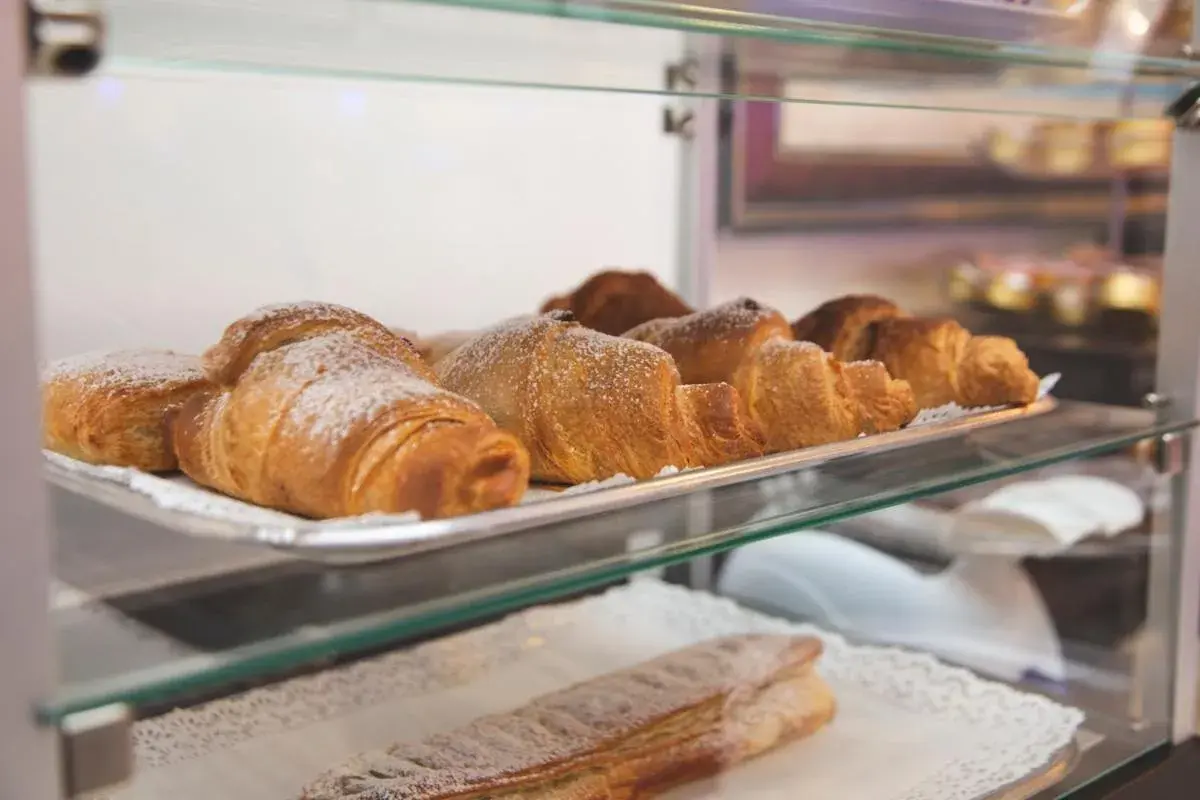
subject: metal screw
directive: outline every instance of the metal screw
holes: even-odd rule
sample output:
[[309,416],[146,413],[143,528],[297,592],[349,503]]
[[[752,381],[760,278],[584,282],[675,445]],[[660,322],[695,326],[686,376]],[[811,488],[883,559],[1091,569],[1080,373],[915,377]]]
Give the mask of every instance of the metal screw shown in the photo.
[[1145,395],[1142,400],[1142,406],[1148,409],[1159,410],[1170,407],[1170,401],[1169,397],[1154,392],[1150,392]]

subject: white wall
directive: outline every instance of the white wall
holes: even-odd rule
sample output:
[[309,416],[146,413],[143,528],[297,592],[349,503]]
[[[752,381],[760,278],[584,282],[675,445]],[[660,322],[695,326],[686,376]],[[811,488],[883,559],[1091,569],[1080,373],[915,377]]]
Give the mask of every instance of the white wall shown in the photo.
[[[39,84],[30,89],[30,130],[42,347],[47,358],[83,350],[152,345],[197,351],[214,341],[225,324],[259,304],[307,298],[344,302],[398,326],[429,332],[479,325],[534,309],[547,294],[570,287],[604,264],[646,267],[675,283],[678,141],[659,132],[662,98],[631,95],[234,74],[202,75],[137,67],[80,83]],[[632,41],[624,28],[533,19],[548,44],[539,68],[596,77],[596,62],[573,59],[571,35],[586,52],[632,44],[620,69],[658,77],[679,40],[670,32],[642,31]],[[459,16],[457,29],[438,16],[448,46],[461,35],[483,36],[475,16],[450,9]]]
[[[358,75],[338,80],[299,76],[169,71],[137,63],[88,81],[39,84],[30,88],[30,125],[42,347],[47,358],[90,349],[159,345],[197,352],[212,342],[225,324],[259,304],[306,298],[339,301],[420,333],[470,327],[531,310],[548,294],[571,286],[602,265],[647,267],[675,284],[679,142],[660,133],[661,96],[416,84],[371,79],[365,68],[383,64],[392,72],[455,69],[467,78],[531,79],[541,75],[581,85],[655,86],[681,41],[669,32],[433,7],[366,3],[344,18],[297,14],[284,45],[274,40],[281,8],[310,8],[281,0],[253,0],[271,14],[240,16],[246,1],[183,6],[205,17],[180,20],[172,6],[146,0],[114,0],[114,8],[137,8],[113,18],[118,50],[154,57],[156,47],[203,60],[216,40],[227,58],[321,64]],[[839,291],[873,289],[918,307],[936,300],[925,256],[946,248],[1027,249],[1038,237],[1022,231],[942,230],[721,239],[712,299],[751,294],[795,316]]]

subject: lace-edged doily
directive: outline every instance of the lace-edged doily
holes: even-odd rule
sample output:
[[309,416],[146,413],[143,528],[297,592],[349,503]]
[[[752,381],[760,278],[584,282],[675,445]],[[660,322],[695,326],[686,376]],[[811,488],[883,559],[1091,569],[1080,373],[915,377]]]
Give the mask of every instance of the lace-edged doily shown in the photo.
[[[533,651],[605,662],[585,665],[601,673],[712,637],[748,632],[797,632],[820,636],[827,646],[818,668],[837,694],[855,698],[858,725],[876,709],[895,709],[907,719],[929,721],[932,729],[961,731],[962,737],[933,738],[920,756],[931,764],[917,786],[895,786],[879,776],[873,781],[888,788],[871,796],[846,794],[864,800],[977,800],[1042,770],[1071,742],[1084,717],[1081,712],[941,664],[932,657],[898,649],[852,645],[839,636],[746,610],[728,600],[651,580],[640,580],[581,601],[531,609],[491,625],[391,654],[329,670],[139,723],[134,730],[139,771],[162,772],[272,737],[302,737],[322,724],[353,725],[356,714],[386,703],[396,703],[477,685],[485,696],[494,697],[503,688],[489,682],[489,675],[521,667]],[[787,781],[785,796],[803,793],[803,774]],[[847,792],[855,787],[856,775],[846,775]],[[885,720],[879,724],[893,736],[898,732]],[[312,764],[314,773],[333,763]],[[205,772],[219,782],[219,769]],[[122,800],[128,795],[117,791],[111,800]]]

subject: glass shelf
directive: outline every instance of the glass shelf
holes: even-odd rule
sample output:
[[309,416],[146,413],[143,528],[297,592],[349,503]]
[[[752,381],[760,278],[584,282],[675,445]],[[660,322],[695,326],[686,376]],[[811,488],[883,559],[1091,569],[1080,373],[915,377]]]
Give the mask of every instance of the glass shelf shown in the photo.
[[[432,4],[362,0],[203,2],[197,0],[110,0],[108,57],[102,71],[117,76],[132,70],[178,81],[189,71],[235,71],[362,80],[564,89],[998,113],[1092,120],[1159,116],[1185,85],[1200,78],[1200,65],[1185,58],[1143,54],[1148,45],[1136,37],[1113,36],[1111,26],[1054,14],[1036,14],[1014,5],[991,8],[945,0],[907,0],[886,16],[856,8],[867,0],[844,4],[772,0],[744,8],[737,0],[708,0],[699,4],[648,0],[560,2],[556,0],[442,0]],[[720,38],[722,51],[731,56],[723,75],[682,73],[668,81],[664,68],[684,50],[678,33]]]
[[282,555],[174,535],[58,490],[55,496],[56,574],[61,585],[55,594],[53,616],[60,643],[62,681],[59,690],[41,709],[47,719],[114,702],[127,702],[143,709],[165,708],[216,691],[476,622],[517,608],[582,592],[648,570],[952,489],[1070,459],[1119,450],[1148,437],[1193,427],[1194,421],[1157,421],[1150,412],[1065,402],[1045,414],[891,452],[851,456],[816,467],[578,520],[561,522],[447,550],[365,567],[322,567]]

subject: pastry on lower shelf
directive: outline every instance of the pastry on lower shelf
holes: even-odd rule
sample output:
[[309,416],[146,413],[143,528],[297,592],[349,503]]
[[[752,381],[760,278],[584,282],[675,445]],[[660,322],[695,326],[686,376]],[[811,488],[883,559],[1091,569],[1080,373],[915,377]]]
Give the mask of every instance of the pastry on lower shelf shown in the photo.
[[785,744],[814,734],[834,718],[837,701],[815,668],[823,646],[813,637],[778,635],[744,635],[712,640],[543,696],[511,712],[482,717],[456,730],[359,756],[313,781],[302,793],[302,800],[349,800],[359,798],[421,800],[646,800],[680,785],[720,773]]
[[683,386],[671,357],[659,348],[589,329],[572,320],[570,312],[560,311],[504,323],[474,338],[437,363],[436,370],[444,386],[477,402],[500,426],[514,433],[530,450],[534,480],[552,483],[582,483],[622,474],[639,479],[652,477],[667,467],[713,466],[762,454],[762,433],[742,411],[737,393],[730,387]]
[[813,343],[794,341],[791,327],[780,312],[744,297],[682,318],[649,321],[625,333],[626,337],[654,344],[672,354],[685,381],[728,381],[738,390],[751,418],[760,425],[766,435],[767,452],[779,452],[856,438],[859,434],[895,430],[910,421],[917,411],[910,388],[902,381],[892,379],[881,365],[864,363],[847,372],[847,366]]
[[644,321],[690,314],[692,310],[681,298],[662,285],[653,275],[645,272],[606,270],[593,275],[571,293],[548,300],[541,309],[542,313],[558,310],[570,311],[578,322],[584,326],[616,337]]
[[798,336],[856,359],[881,361],[891,376],[908,382],[919,408],[933,408],[952,402],[968,407],[1032,403],[1036,398],[1039,382],[1026,357],[1013,340],[994,336],[974,336],[953,319],[910,317],[889,301],[873,296],[846,296],[824,304],[792,325]]
[[315,518],[416,511],[426,518],[451,516],[516,504],[528,486],[529,456],[516,437],[498,428],[477,405],[438,386],[430,367],[422,361],[411,344],[363,314],[332,304],[305,303],[266,307],[230,325],[219,343],[204,355],[206,370],[218,385],[191,398],[179,411],[172,426],[181,469],[196,482],[243,500]]
[[136,468],[151,472],[170,471],[178,466],[168,434],[166,416],[208,385],[199,357],[163,351],[136,350],[97,354],[87,354],[54,361],[41,374],[43,446],[52,451],[93,464]]

